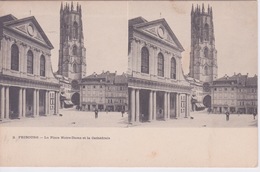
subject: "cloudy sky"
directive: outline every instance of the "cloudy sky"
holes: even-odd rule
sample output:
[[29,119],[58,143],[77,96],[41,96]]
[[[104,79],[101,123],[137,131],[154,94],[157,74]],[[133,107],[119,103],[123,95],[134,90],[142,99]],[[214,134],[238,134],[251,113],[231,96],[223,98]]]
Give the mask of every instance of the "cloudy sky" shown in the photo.
[[[116,71],[119,73],[126,72],[127,68],[127,29],[128,19],[141,16],[149,21],[161,18],[165,18],[175,34],[183,46],[185,50],[182,54],[183,69],[185,74],[189,72],[190,34],[190,12],[192,4],[202,4],[202,1],[195,2],[169,1],[158,2],[154,1],[137,2],[129,1],[116,2],[111,1],[107,2],[97,1],[99,2],[87,1],[88,2],[78,1],[82,6],[84,30],[85,46],[87,50],[87,74],[104,70]],[[231,75],[235,73],[239,73],[253,75],[257,73],[257,3],[253,1],[247,2],[240,1],[230,2],[217,1],[215,2],[203,2],[206,7],[209,3],[213,10],[216,48],[218,52],[218,75],[220,77],[226,74]],[[10,13],[19,18],[27,17],[31,15],[35,16],[48,37],[55,47],[52,51],[52,65],[55,72],[57,70],[58,62],[59,38],[59,17],[60,1],[50,2],[35,2],[25,1],[23,2],[0,2],[0,15],[4,15]]]

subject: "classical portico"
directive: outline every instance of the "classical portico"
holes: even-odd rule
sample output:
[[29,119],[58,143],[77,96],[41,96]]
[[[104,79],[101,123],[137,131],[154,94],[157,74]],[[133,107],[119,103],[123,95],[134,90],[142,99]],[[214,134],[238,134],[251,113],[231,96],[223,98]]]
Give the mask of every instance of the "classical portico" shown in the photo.
[[155,120],[159,120],[166,121],[166,120],[189,117],[190,96],[192,87],[191,87],[184,77],[181,65],[181,52],[184,50],[177,38],[165,20],[166,19],[161,19],[149,22],[141,17],[140,17],[129,20],[129,43],[128,66],[129,108],[130,112],[129,121],[130,123],[139,122],[152,122]]
[[33,117],[44,116],[54,114],[58,114],[59,89],[60,87],[58,80],[54,77],[51,66],[51,50],[53,47],[51,43],[34,17],[30,17],[19,19],[11,15],[8,15],[0,17],[0,25],[2,26],[0,29],[0,87],[0,120],[15,119],[20,119],[26,117]]

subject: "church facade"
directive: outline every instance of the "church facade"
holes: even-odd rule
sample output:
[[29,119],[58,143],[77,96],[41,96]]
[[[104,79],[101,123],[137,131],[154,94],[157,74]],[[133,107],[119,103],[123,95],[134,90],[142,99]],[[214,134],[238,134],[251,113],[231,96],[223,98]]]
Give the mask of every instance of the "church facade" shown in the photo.
[[[60,13],[60,38],[59,61],[57,74],[67,78],[71,84],[71,88],[70,95],[66,95],[63,97],[69,97],[68,101],[72,101],[74,105],[79,105],[80,97],[80,88],[79,86],[80,80],[86,76],[86,50],[84,46],[83,26],[82,21],[82,13],[81,6],[77,4],[75,8],[72,1],[71,5],[67,4],[65,5],[61,4]],[[62,94],[66,94],[63,91]],[[57,76],[61,79],[62,77]],[[65,83],[65,81],[60,81]]]
[[181,53],[184,49],[167,23],[165,19],[159,19],[150,22],[141,17],[137,17],[129,20],[128,59],[128,82],[129,122],[133,123],[142,121],[143,122],[157,120],[165,120],[185,117],[189,117],[190,107],[190,97],[192,88],[185,78],[183,74],[181,63]]
[[51,65],[51,50],[54,48],[34,16],[30,17],[18,19],[12,15],[8,15],[0,17],[0,93],[0,108],[1,120],[9,119],[13,119],[25,117],[32,117],[50,115],[59,113],[58,100],[59,102],[59,90],[60,86],[57,79],[53,76]]

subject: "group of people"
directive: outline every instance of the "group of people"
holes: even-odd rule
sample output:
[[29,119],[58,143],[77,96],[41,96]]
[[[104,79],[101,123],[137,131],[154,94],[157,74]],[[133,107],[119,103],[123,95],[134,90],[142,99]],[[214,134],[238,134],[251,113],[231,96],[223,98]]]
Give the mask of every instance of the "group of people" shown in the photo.
[[[98,108],[95,108],[94,113],[95,113],[95,117],[97,120],[98,116],[98,112],[99,112]],[[123,108],[121,112],[123,118],[125,111]]]
[[[226,121],[229,121],[230,112],[227,110],[225,114],[226,116]],[[256,119],[256,115],[257,115],[256,111],[253,111],[253,114],[252,112],[254,120]]]

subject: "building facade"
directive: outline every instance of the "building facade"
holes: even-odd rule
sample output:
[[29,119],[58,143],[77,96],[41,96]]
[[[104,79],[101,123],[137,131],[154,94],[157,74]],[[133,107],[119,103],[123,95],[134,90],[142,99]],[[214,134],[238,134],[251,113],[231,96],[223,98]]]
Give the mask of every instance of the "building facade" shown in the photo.
[[80,80],[86,76],[86,50],[84,46],[83,26],[82,21],[82,15],[81,6],[77,4],[78,5],[74,8],[73,2],[71,2],[71,5],[67,4],[64,7],[61,3],[60,14],[60,42],[59,59],[58,70],[57,74],[68,78],[71,84],[71,101],[78,106],[80,97],[79,94],[79,86]]
[[139,17],[129,20],[129,31],[128,54],[128,75],[129,119],[130,123],[142,121],[165,120],[172,118],[188,117],[190,110],[190,103],[191,87],[184,77],[181,65],[181,52],[184,51],[182,46],[168,24],[165,19],[161,19],[149,22],[142,17]]
[[0,119],[12,119],[26,117],[33,117],[41,115],[59,114],[59,109],[58,105],[59,97],[59,90],[60,86],[53,74],[51,66],[51,50],[53,47],[51,43],[40,26],[34,16],[30,17],[18,19],[12,15],[8,15],[0,17],[0,83],[1,93],[0,100],[1,114]]
[[254,111],[257,112],[257,101],[258,103],[257,94],[257,76],[252,77],[248,77],[248,75],[243,75],[239,74],[234,74],[234,75],[230,77],[226,75],[225,76],[214,81],[211,87],[212,97],[212,104],[213,112],[216,113],[224,113],[228,110],[232,113],[246,114],[247,113],[252,114]]
[[80,88],[81,100],[80,104],[82,108],[82,110],[91,111],[95,110],[96,108],[100,110],[101,111],[127,111],[128,99],[127,97],[128,95],[127,89],[128,90],[127,78],[126,74],[118,75],[115,74],[117,73],[104,72],[100,74],[93,73],[92,75],[91,75],[82,79],[82,81],[80,84]]

